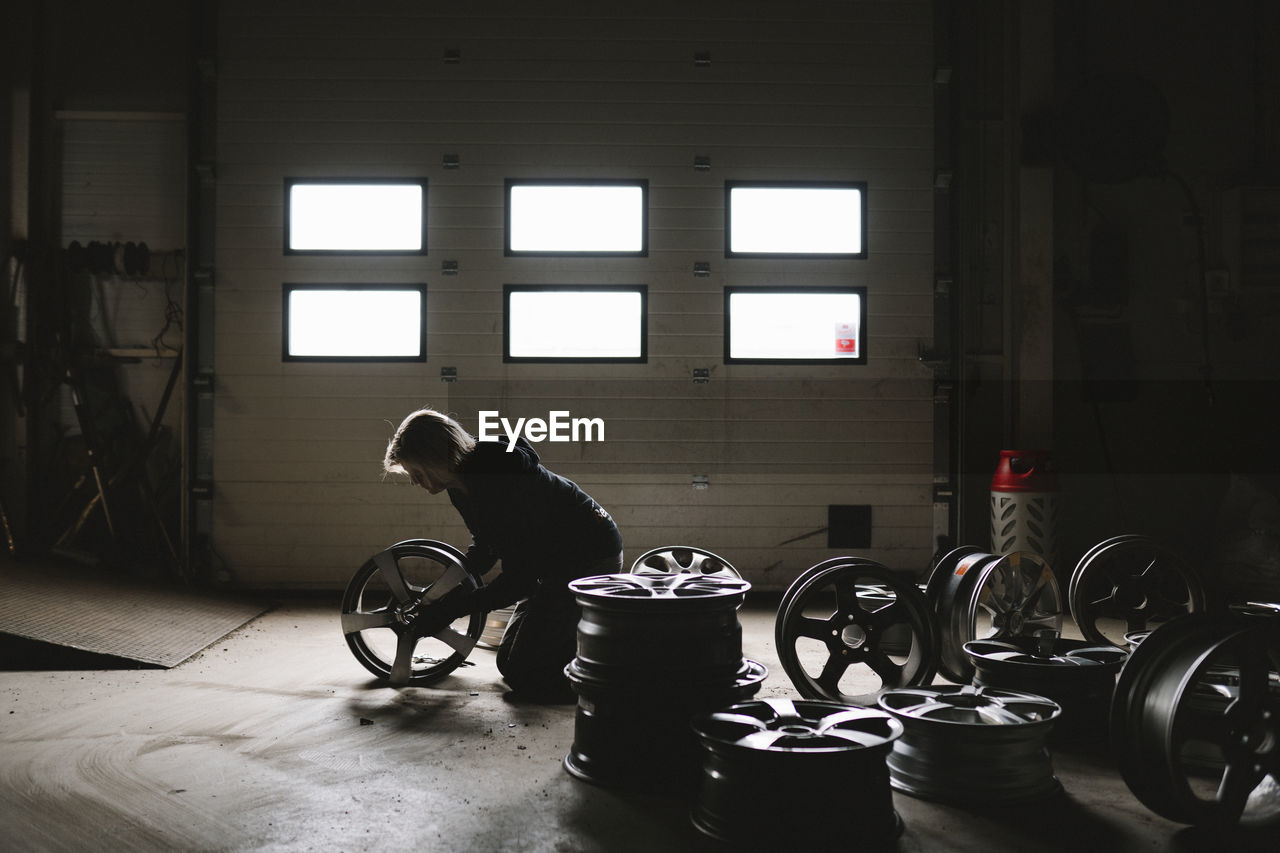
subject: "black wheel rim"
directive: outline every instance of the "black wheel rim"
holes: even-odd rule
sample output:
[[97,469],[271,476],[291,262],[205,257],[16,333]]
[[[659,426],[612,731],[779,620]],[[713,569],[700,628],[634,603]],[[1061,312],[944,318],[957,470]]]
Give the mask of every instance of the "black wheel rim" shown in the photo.
[[633,608],[637,606],[650,612],[663,603],[687,610],[691,605],[677,602],[700,600],[719,610],[728,599],[739,605],[750,587],[750,583],[739,578],[687,573],[648,574],[616,574],[593,576],[571,581],[568,586],[584,604],[597,603],[607,607]]
[[1175,553],[1144,536],[1130,535],[1117,537],[1099,544],[1084,555],[1073,571],[1068,588],[1068,601],[1071,614],[1082,635],[1089,641],[1124,647],[1126,635],[1149,629],[1189,613],[1201,612],[1206,609],[1205,588],[1195,570]]
[[845,849],[852,842],[851,827],[856,827],[856,842],[862,845],[886,843],[901,833],[902,823],[893,806],[886,763],[887,754],[902,733],[902,725],[880,709],[851,707],[836,703],[775,697],[735,705],[694,719],[693,728],[703,748],[704,759],[699,798],[690,816],[699,831],[718,840],[759,849]]
[[977,640],[964,643],[964,650],[975,670],[974,684],[1020,691],[1045,697],[1059,704],[1063,712],[1049,739],[1058,743],[1085,738],[1094,741],[1105,741],[1108,721],[1107,709],[1112,697],[1117,674],[1127,658],[1126,651],[1109,645],[1096,645],[1083,641],[1048,636],[1020,637],[997,640]]
[[[837,561],[808,576],[778,615],[775,630],[780,660],[797,691],[805,698],[855,705],[872,704],[882,690],[930,682],[936,671],[937,631],[927,600],[916,585],[897,579],[887,567],[867,561]],[[906,636],[906,653],[892,654],[886,649],[886,638],[896,632],[895,642]]]
[[465,570],[461,553],[451,546],[431,540],[405,540],[375,555],[359,568],[346,587],[342,603],[341,625],[348,646],[359,663],[376,676],[396,684],[423,686],[439,680],[463,664],[484,629],[485,614],[475,613],[457,620],[432,637],[419,637],[410,626],[420,609],[460,586],[470,591],[478,588],[478,581]]
[[996,555],[966,546],[952,551],[939,562],[926,584],[926,595],[934,612],[939,634],[938,670],[945,678],[955,683],[968,684],[972,674],[965,671],[966,662],[960,658],[959,648],[972,637],[962,628],[957,634],[951,625],[952,612],[961,593],[975,581],[982,566],[997,559]]
[[687,793],[694,785],[700,757],[697,740],[690,723],[694,717],[749,700],[759,691],[768,670],[756,661],[745,660],[735,677],[685,685],[676,690],[654,689],[654,684],[586,677],[571,661],[564,671],[580,700],[575,711],[574,740],[562,764],[572,776],[594,784],[627,789]]
[[1242,826],[1251,828],[1280,826],[1280,625],[1207,615],[1189,615],[1156,628],[1135,648],[1120,674],[1111,708],[1111,741],[1125,781],[1138,799],[1154,812],[1173,821],[1222,829]]
[[926,582],[925,591],[927,597],[936,613],[943,591],[951,581],[955,570],[960,560],[971,555],[983,553],[981,549],[975,546],[960,546],[946,553],[933,567]]
[[582,612],[577,627],[577,652],[571,665],[584,680],[643,685],[653,688],[732,682],[743,664],[741,627],[737,613],[751,584],[743,579],[682,573],[678,574],[614,574],[588,577],[569,582]]
[[979,640],[967,642],[963,648],[968,655],[993,672],[1015,673],[1021,670],[1052,670],[1066,673],[1083,669],[1093,672],[1118,672],[1128,656],[1124,651],[1109,645],[1094,645],[1064,640],[1054,640],[1047,649],[1037,648],[1038,638],[1022,637],[1015,641]]
[[795,578],[788,587],[780,601],[775,620],[775,630],[774,634],[775,648],[781,649],[786,643],[782,630],[783,616],[798,591],[806,586],[813,577],[833,566],[850,564],[879,566],[879,564],[869,559],[851,556],[844,556],[824,560],[807,569]]
[[887,714],[878,710],[821,701],[797,701],[782,697],[772,697],[720,710],[694,721],[694,729],[710,747],[752,754],[758,752],[793,754],[850,752],[887,747],[902,733],[902,727]]

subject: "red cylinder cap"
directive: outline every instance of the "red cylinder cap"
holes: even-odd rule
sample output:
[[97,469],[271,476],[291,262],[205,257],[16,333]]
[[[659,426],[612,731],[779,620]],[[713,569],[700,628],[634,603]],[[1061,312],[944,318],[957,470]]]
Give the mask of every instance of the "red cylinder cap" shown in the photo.
[[1016,492],[1051,492],[1057,490],[1057,483],[1052,461],[1051,450],[1002,450],[991,484],[991,491]]

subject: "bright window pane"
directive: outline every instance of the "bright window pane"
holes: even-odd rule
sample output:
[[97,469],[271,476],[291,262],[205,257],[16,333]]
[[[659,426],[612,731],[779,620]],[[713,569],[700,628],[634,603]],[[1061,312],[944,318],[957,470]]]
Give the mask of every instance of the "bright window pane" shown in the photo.
[[289,188],[288,249],[294,251],[325,251],[346,252],[379,251],[420,252],[423,246],[424,187],[420,184],[360,183],[294,183]]
[[508,292],[507,321],[508,357],[538,359],[639,359],[643,358],[644,300],[641,290],[603,290],[513,289]]
[[419,289],[299,289],[288,292],[286,340],[286,354],[291,357],[340,358],[420,358],[424,356],[422,349],[423,292]]
[[728,358],[750,360],[839,360],[860,359],[865,355],[861,329],[863,313],[862,296],[859,292],[739,291],[728,294]]
[[863,190],[859,187],[730,186],[728,194],[729,214],[729,253],[758,254],[863,255]]
[[513,252],[616,253],[639,253],[645,250],[644,235],[645,192],[641,184],[612,185],[527,184],[514,183],[509,186],[508,249]]

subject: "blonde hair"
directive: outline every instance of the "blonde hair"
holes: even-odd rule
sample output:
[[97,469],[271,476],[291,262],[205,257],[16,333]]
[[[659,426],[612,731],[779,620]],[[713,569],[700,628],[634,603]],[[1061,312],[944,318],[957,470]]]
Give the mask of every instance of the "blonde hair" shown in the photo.
[[413,463],[435,471],[456,472],[464,457],[475,447],[475,439],[454,419],[430,408],[424,407],[408,415],[396,430],[388,444],[383,463],[384,471],[391,473],[407,473],[403,463]]

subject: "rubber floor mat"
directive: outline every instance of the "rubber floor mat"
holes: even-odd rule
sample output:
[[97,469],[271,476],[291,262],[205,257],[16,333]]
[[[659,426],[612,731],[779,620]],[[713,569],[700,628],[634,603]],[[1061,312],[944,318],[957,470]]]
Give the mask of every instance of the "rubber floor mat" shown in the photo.
[[28,565],[0,559],[0,633],[103,655],[108,655],[166,668],[173,667],[265,612],[267,605],[210,593],[148,585],[129,579],[117,579],[106,572],[56,565]]

